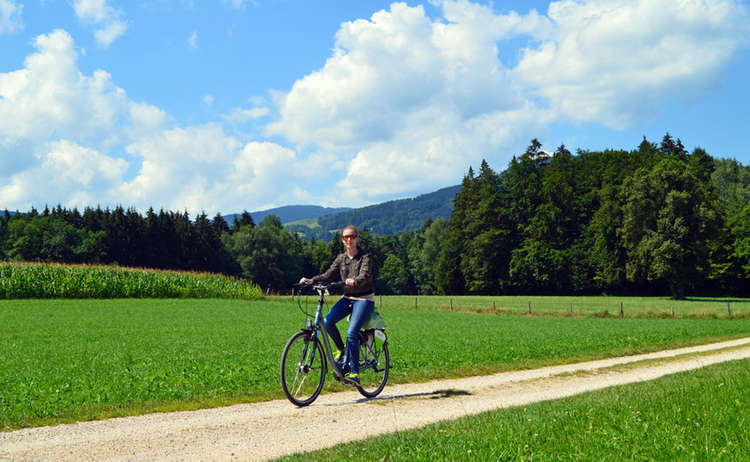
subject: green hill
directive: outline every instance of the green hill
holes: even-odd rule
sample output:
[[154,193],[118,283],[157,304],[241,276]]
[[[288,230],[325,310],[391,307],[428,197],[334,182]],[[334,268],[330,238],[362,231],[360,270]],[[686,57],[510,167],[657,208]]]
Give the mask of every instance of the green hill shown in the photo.
[[[295,222],[302,220],[315,219],[324,215],[346,211],[351,209],[346,207],[336,208],[325,207],[314,205],[291,205],[260,211],[250,212],[251,216],[256,224],[261,222],[267,215],[274,215],[278,216],[283,224]],[[235,218],[239,218],[241,214],[230,214],[223,217],[227,223],[231,226]]]
[[[332,238],[335,231],[352,224],[361,229],[365,228],[374,234],[393,235],[405,231],[416,230],[422,227],[426,220],[439,218],[448,219],[453,208],[453,198],[460,189],[460,184],[411,198],[395,200],[359,208],[330,208],[308,205],[287,206],[251,213],[254,223],[259,223],[268,215],[277,215],[288,230],[298,233],[301,237],[308,240],[312,238],[329,242]],[[230,227],[237,214],[231,214],[224,217]]]
[[366,228],[372,233],[384,235],[391,235],[410,230],[415,230],[421,228],[426,220],[441,218],[448,219],[453,208],[453,199],[462,186],[456,185],[413,198],[396,200],[318,217],[318,223],[323,229],[330,230],[340,229],[352,223],[359,228]]

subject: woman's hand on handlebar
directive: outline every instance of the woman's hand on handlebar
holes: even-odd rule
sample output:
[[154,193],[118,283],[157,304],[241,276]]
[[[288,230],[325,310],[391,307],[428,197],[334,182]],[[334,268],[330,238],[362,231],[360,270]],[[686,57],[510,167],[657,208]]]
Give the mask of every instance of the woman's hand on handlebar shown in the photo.
[[313,279],[304,277],[302,277],[299,282],[301,284],[313,284]]
[[352,287],[356,285],[356,283],[354,279],[352,278],[348,278],[345,280],[345,284],[350,287]]

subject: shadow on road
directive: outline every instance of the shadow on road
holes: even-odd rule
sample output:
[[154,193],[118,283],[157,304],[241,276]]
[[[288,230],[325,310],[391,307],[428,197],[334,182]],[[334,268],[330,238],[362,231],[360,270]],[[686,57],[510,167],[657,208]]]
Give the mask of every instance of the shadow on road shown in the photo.
[[423,398],[436,400],[437,399],[441,399],[450,398],[458,396],[470,396],[473,394],[465,390],[447,389],[442,390],[437,390],[430,392],[411,393],[407,394],[379,396],[375,398],[362,398],[352,401],[337,403],[329,403],[324,406],[339,406],[351,404],[384,402],[393,401],[402,399]]

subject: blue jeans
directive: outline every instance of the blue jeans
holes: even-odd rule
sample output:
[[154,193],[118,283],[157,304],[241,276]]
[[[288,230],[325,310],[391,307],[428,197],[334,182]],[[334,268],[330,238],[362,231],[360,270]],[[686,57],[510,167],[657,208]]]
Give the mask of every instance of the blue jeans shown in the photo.
[[[328,334],[338,349],[345,352],[348,359],[351,373],[359,373],[359,331],[364,324],[369,318],[374,308],[374,302],[365,300],[352,300],[346,297],[343,297],[335,303],[324,319],[324,325]],[[336,325],[338,322],[351,313],[351,317],[347,333],[347,341],[345,347]]]

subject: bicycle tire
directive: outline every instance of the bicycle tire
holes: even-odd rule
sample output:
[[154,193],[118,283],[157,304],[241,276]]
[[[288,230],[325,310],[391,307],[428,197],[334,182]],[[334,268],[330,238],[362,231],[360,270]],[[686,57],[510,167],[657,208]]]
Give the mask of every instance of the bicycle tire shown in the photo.
[[359,374],[360,384],[357,388],[362,395],[368,398],[373,398],[380,394],[384,388],[388,379],[390,367],[390,360],[387,340],[380,346],[372,342],[369,346],[366,341],[360,341],[360,367]]
[[326,362],[321,345],[318,339],[312,339],[310,331],[300,331],[293,335],[288,341],[283,351],[281,360],[280,373],[282,388],[288,400],[297,406],[302,407],[309,405],[317,398],[321,391],[325,380],[326,368]]

